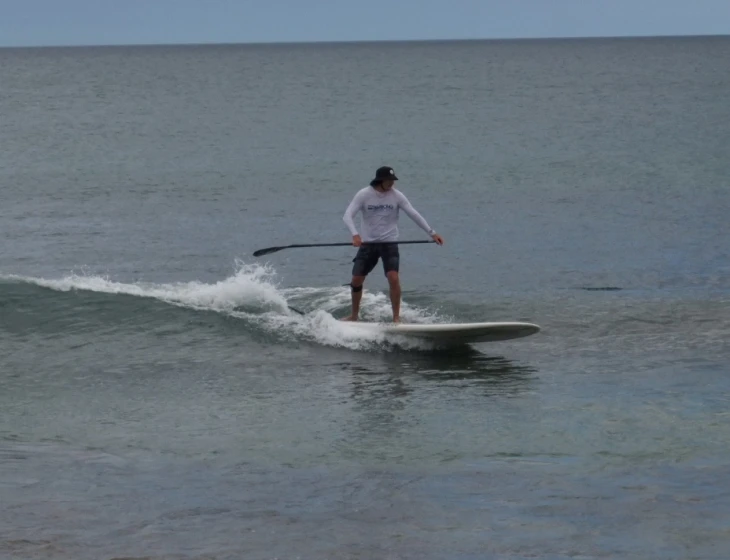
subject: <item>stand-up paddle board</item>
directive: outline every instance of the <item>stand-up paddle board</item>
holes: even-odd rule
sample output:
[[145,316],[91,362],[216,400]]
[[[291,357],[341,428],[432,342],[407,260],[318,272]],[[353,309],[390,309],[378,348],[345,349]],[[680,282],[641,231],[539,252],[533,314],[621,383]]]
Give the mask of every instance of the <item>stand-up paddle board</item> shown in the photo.
[[531,323],[519,322],[485,322],[463,323],[422,324],[406,323],[385,323],[359,322],[344,322],[354,328],[370,333],[382,333],[386,335],[396,335],[426,339],[437,343],[460,344],[501,341],[525,337],[540,332],[540,326]]

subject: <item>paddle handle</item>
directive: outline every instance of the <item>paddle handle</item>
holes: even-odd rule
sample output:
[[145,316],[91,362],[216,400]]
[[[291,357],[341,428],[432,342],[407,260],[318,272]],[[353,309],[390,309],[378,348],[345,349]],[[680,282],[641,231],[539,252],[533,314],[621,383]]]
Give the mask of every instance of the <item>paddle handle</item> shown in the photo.
[[[336,246],[352,246],[352,242],[338,242],[336,243],[327,243],[305,244],[295,244],[284,246],[271,247],[258,250],[253,253],[254,256],[261,256],[289,248],[325,247]],[[408,240],[406,241],[398,241],[388,242],[384,241],[368,242],[363,242],[362,245],[370,245],[389,244],[393,243],[398,244],[410,244],[433,243],[436,241],[432,240]]]
[[[330,243],[308,244],[299,244],[289,245],[282,248],[294,248],[315,247],[338,246],[353,246],[352,242],[339,242],[337,243]],[[435,243],[433,240],[415,240],[411,241],[380,242],[362,242],[362,245],[369,245],[392,244],[392,243],[399,244]]]

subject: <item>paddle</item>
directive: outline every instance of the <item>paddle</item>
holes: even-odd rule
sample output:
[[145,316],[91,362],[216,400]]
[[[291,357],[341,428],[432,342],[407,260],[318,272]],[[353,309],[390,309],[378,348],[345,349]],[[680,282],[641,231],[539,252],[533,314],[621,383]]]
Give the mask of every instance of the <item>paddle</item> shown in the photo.
[[[284,246],[270,247],[257,250],[253,253],[253,256],[257,257],[277,252],[284,249],[291,248],[319,247],[336,246],[352,246],[352,243],[343,242],[341,243],[330,243],[308,244],[295,244]],[[435,243],[435,240],[411,240],[409,241],[385,242],[363,242],[363,245],[370,245],[390,243],[405,244]]]

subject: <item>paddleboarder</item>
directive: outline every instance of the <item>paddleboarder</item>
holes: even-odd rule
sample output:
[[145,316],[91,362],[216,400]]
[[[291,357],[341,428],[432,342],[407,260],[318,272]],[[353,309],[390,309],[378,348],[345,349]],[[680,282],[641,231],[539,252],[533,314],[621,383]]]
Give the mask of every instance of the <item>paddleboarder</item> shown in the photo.
[[[375,176],[370,185],[357,192],[345,212],[343,219],[352,235],[352,244],[359,249],[353,261],[351,286],[352,314],[343,320],[357,321],[365,278],[381,260],[386,277],[388,281],[394,322],[400,322],[400,310],[401,290],[399,277],[398,220],[401,209],[439,245],[443,245],[444,241],[416,210],[402,192],[393,187],[398,179],[392,167],[384,166],[377,169]],[[353,217],[361,211],[361,234],[357,229]],[[368,242],[378,242],[369,246]]]

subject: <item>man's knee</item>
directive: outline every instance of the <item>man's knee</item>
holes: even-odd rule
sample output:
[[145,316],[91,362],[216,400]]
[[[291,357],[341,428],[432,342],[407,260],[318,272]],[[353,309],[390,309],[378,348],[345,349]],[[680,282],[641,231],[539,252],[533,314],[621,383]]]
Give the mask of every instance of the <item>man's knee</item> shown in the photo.
[[361,292],[365,278],[364,276],[353,276],[350,284],[351,290],[353,293]]
[[386,276],[388,281],[391,286],[395,286],[399,285],[399,273],[396,271],[390,271],[385,274],[387,275]]

